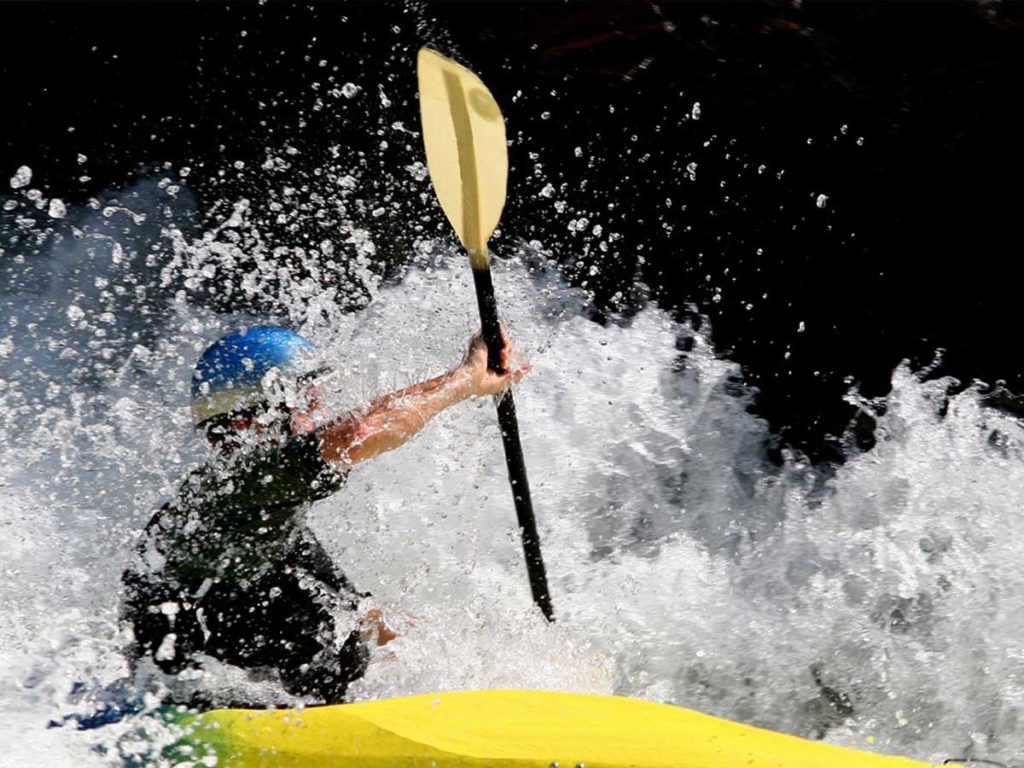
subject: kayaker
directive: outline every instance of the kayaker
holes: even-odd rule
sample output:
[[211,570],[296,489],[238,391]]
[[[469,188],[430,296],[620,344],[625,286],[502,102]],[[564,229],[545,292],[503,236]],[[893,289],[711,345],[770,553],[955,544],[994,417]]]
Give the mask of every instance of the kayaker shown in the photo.
[[[487,369],[487,349],[479,335],[473,337],[463,361],[445,374],[375,399],[362,410],[335,416],[328,413],[322,399],[328,368],[316,364],[313,344],[286,328],[265,326],[224,335],[203,353],[193,373],[191,413],[213,449],[211,459],[184,479],[175,498],[160,509],[145,528],[134,559],[123,575],[125,594],[122,615],[133,633],[132,667],[152,664],[166,674],[190,678],[201,676],[210,659],[277,677],[286,691],[312,702],[340,702],[349,683],[363,674],[369,658],[367,643],[384,644],[395,636],[376,610],[359,614],[363,597],[336,567],[304,520],[310,504],[340,490],[352,466],[405,444],[436,414],[468,398],[499,394],[529,371],[529,365],[517,361],[508,343],[502,356],[510,372],[500,376]],[[203,704],[243,706],[249,702],[212,700]]]

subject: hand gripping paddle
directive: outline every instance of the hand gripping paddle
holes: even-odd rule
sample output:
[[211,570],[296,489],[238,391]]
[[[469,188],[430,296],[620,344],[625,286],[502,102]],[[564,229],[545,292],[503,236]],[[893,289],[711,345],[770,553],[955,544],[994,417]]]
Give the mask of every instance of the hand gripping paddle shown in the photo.
[[[421,49],[417,58],[421,118],[428,169],[439,203],[468,253],[473,272],[483,337],[488,349],[488,368],[502,374],[501,353],[503,346],[490,267],[487,243],[498,223],[506,197],[508,162],[504,120],[499,107],[482,81],[469,70],[428,48]],[[511,390],[497,399],[497,409],[513,496],[534,601],[549,621],[554,619],[519,436],[515,405]]]

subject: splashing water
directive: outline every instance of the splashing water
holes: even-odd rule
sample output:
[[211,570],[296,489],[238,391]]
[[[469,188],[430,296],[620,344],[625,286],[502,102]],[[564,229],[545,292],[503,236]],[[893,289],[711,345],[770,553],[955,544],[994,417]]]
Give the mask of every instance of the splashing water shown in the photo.
[[[440,416],[409,445],[354,470],[344,491],[314,507],[311,523],[344,571],[386,611],[402,636],[378,654],[352,698],[483,687],[526,687],[616,693],[669,701],[766,727],[929,759],[970,754],[1009,761],[1024,760],[1018,736],[1024,704],[1024,519],[1024,431],[1015,419],[983,408],[975,389],[947,397],[948,381],[925,381],[904,366],[894,372],[875,448],[828,473],[788,455],[780,465],[767,460],[771,434],[747,409],[755,393],[737,389],[737,366],[716,356],[709,338],[651,306],[628,321],[601,326],[585,319],[586,296],[568,288],[537,254],[523,251],[495,264],[503,315],[535,368],[517,392],[524,445],[558,622],[548,626],[532,607],[491,403],[467,403]],[[100,736],[44,726],[74,708],[73,688],[110,683],[127,671],[117,621],[120,575],[136,533],[203,449],[189,428],[187,393],[191,364],[208,341],[257,315],[217,315],[190,298],[217,289],[239,256],[238,240],[220,235],[257,229],[242,204],[216,229],[193,238],[187,226],[192,205],[188,190],[145,180],[110,204],[68,210],[33,254],[8,246],[0,300],[7,325],[0,332],[0,557],[0,697],[6,758],[27,766],[44,753],[50,765],[112,765],[118,758],[92,750]],[[373,268],[370,236],[353,225],[343,235],[369,303],[361,312],[343,313],[335,305],[347,284],[325,285],[309,264],[267,258],[235,289],[252,294],[275,292],[285,314],[321,345],[342,371],[334,406],[348,408],[458,362],[476,322],[471,280],[462,258],[424,240],[401,279],[383,282]],[[16,223],[26,244],[35,225]]]

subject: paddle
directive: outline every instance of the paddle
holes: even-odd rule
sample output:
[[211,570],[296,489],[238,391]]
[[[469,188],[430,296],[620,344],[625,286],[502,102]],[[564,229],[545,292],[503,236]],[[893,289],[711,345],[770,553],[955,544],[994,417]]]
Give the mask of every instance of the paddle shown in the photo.
[[[417,55],[421,118],[428,169],[439,203],[468,253],[473,272],[483,336],[488,348],[488,368],[502,374],[501,353],[503,345],[489,263],[488,241],[498,223],[506,197],[508,162],[504,120],[499,107],[485,85],[469,70],[428,48],[422,48]],[[497,410],[513,497],[534,601],[549,621],[554,619],[520,441],[515,406],[511,390],[497,399]]]

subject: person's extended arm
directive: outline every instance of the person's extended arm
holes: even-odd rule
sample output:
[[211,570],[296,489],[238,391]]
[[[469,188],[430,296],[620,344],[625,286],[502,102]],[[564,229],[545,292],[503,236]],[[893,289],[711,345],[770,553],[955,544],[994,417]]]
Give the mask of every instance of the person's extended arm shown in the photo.
[[456,368],[440,376],[377,398],[365,410],[344,416],[321,429],[321,454],[325,460],[350,466],[400,446],[422,429],[431,418],[447,408],[470,397],[501,393],[512,383],[518,382],[529,369],[526,363],[517,364],[507,344],[503,356],[503,363],[510,372],[500,375],[487,370],[487,348],[478,334],[472,340],[464,361]]

